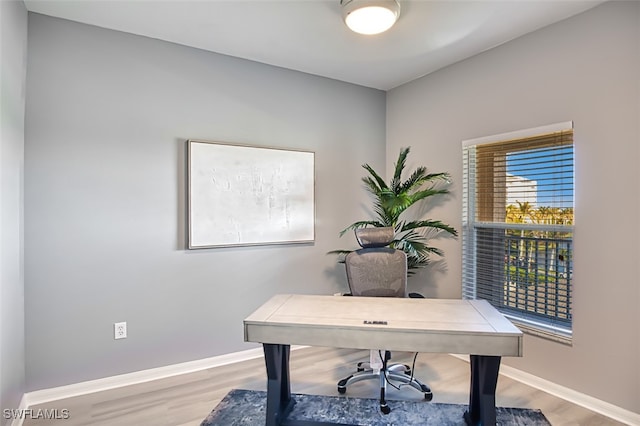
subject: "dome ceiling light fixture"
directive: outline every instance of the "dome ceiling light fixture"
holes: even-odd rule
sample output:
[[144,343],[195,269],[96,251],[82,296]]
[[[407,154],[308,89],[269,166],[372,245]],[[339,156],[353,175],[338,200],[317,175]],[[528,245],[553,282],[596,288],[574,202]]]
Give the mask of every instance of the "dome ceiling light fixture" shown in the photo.
[[343,19],[348,27],[353,31],[357,33],[368,35],[378,34],[388,30],[394,25],[398,18],[400,13],[400,5],[397,0],[339,0],[342,8]]

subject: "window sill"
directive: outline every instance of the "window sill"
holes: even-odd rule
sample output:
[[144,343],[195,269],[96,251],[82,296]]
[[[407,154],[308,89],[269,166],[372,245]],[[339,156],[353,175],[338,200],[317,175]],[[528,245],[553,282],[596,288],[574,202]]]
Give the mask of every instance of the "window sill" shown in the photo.
[[542,338],[560,343],[568,346],[572,346],[572,332],[567,330],[542,324],[505,314],[504,315],[517,326],[523,333],[533,335]]

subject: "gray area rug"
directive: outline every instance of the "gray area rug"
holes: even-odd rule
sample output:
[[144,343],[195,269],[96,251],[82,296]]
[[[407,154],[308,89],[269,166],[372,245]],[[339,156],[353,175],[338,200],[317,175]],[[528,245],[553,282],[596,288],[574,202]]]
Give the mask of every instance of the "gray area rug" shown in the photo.
[[[467,405],[435,403],[423,401],[388,401],[393,410],[387,416],[380,412],[378,399],[352,398],[345,396],[320,396],[301,394],[293,394],[296,404],[287,419],[341,423],[363,426],[452,426],[465,425],[462,414],[467,410]],[[266,392],[235,389],[229,392],[201,424],[201,426],[260,426],[265,424]],[[540,410],[497,407],[497,423],[502,426],[551,426]]]

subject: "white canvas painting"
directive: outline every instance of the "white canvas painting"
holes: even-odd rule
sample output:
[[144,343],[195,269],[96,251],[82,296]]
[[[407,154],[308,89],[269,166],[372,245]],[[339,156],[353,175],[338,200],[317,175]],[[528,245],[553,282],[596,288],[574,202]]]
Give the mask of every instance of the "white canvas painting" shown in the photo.
[[278,244],[312,242],[314,238],[315,207],[314,202],[314,152],[235,145],[191,140],[189,144],[189,248],[200,248],[243,245]]

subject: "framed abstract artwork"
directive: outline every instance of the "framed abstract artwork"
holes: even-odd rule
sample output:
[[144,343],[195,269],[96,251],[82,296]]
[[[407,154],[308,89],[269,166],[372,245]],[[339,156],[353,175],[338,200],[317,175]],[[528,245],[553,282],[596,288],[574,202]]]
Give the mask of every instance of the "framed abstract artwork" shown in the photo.
[[306,151],[195,140],[188,140],[188,249],[275,244],[309,243],[315,240],[315,153]]

